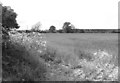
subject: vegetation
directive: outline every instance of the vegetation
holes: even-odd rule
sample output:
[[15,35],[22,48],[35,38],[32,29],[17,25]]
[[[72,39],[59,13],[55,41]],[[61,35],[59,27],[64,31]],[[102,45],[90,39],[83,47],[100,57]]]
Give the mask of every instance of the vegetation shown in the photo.
[[[72,45],[70,40],[71,40],[77,43],[77,38],[76,40],[74,36],[71,39],[69,35],[69,41],[64,40],[67,39],[66,35],[62,34],[62,39],[60,39],[60,36],[55,37],[52,35],[56,40],[56,41],[46,34],[47,39],[44,39],[44,35],[39,32],[42,32],[47,33],[51,32],[53,33],[57,32],[62,33],[89,33],[107,32],[118,33],[118,30],[102,30],[82,29],[75,29],[75,26],[69,22],[65,22],[63,25],[62,29],[58,30],[57,31],[55,26],[51,26],[49,30],[41,31],[40,29],[41,25],[40,22],[39,22],[34,25],[33,26],[31,30],[20,31],[20,30],[13,32],[9,31],[12,29],[18,29],[19,27],[16,21],[17,14],[14,11],[14,10],[7,6],[2,6],[2,35],[2,81],[88,81],[86,80],[93,81],[100,81],[104,80],[113,81],[111,80],[117,81],[118,79],[117,74],[118,76],[118,65],[112,61],[116,61],[117,56],[114,56],[105,50],[98,50],[94,52],[87,52],[87,48],[85,44],[87,44],[87,46],[92,41],[85,40],[85,38],[88,39],[92,39],[91,38],[84,35],[86,37],[81,36],[82,39],[80,39],[81,46],[80,47],[81,49],[75,49],[75,48],[71,51],[70,49],[66,54],[66,50],[64,52],[62,47],[62,51],[56,47],[54,47],[55,43],[59,45],[58,47],[63,46],[61,45],[68,46]],[[92,42],[95,46],[97,39],[101,39],[96,37],[95,38],[96,41]],[[84,45],[85,50],[80,50],[83,48],[82,45]],[[49,44],[46,45],[46,41],[47,43],[49,40]],[[100,41],[99,43],[105,43],[101,41]],[[117,49],[115,49],[111,46],[114,50],[114,51]],[[59,41],[59,43],[56,42]],[[107,43],[109,43],[108,40]],[[51,42],[52,39],[52,44]],[[87,43],[84,42],[86,41]]]
[[41,23],[39,22],[34,25],[32,27],[31,31],[40,31],[41,25]]
[[54,26],[50,26],[49,32],[55,33],[56,29],[56,27]]
[[[37,41],[33,39],[32,39],[34,36],[30,39],[29,36],[26,40],[25,37],[26,37],[25,35],[23,39],[23,35],[21,38],[20,36],[16,34],[18,36],[12,37],[11,35],[9,41],[3,42],[2,45],[2,72],[3,76],[2,77],[3,81],[38,81],[47,79],[45,77],[45,73],[47,72],[47,68],[46,68],[44,63],[42,61],[40,62],[38,57],[37,56],[34,52],[36,51],[34,51],[36,47],[35,45],[32,49],[32,47],[33,43],[38,45],[38,43],[34,43]],[[29,40],[29,44],[27,44],[28,42]],[[42,46],[41,44],[40,48]]]
[[3,6],[1,3],[0,5],[1,9],[1,13],[2,19],[0,25],[0,27],[2,31],[2,38],[5,39],[9,39],[9,35],[8,32],[12,29],[18,29],[19,27],[19,26],[16,19],[17,17],[17,13],[15,12],[14,11],[10,6]]
[[68,33],[72,33],[74,31],[72,29],[76,28],[73,26],[75,25],[73,25],[69,22],[65,22],[62,28],[63,30],[63,32]]
[[18,29],[19,27],[19,26],[16,20],[17,15],[16,12],[14,12],[13,8],[12,10],[10,6],[2,6],[2,26],[7,30],[13,29],[14,28]]
[[[69,31],[72,31],[68,33],[120,33],[120,30],[118,29],[72,29]],[[23,32],[33,32],[46,33],[67,33],[62,29],[51,31],[50,29],[48,30],[17,30],[17,31],[22,33]]]
[[[67,53],[56,48],[50,45],[45,46],[45,41],[43,40],[43,36],[39,33],[38,32],[24,33],[20,33],[16,32],[15,34],[10,33],[10,40],[5,43],[7,44],[3,44],[3,52],[2,56],[3,64],[2,62],[3,70],[3,81],[39,81],[43,80],[52,81],[59,81],[57,80],[64,81],[81,81],[85,80],[94,81],[99,80],[99,81],[103,80],[107,80],[109,81],[113,79],[113,80],[117,80],[116,76],[117,70],[117,66],[112,63],[113,56],[106,51],[105,50],[101,51],[103,50],[96,51],[96,53],[92,52],[88,52],[85,50],[78,49],[74,50],[74,55],[69,52]],[[103,77],[99,78],[102,72],[103,74],[104,72]],[[111,77],[109,77],[107,76],[114,74],[116,75]],[[112,73],[107,73],[107,71],[111,72]]]
[[[32,58],[30,54],[25,48],[25,47],[18,44],[17,43],[7,42],[5,47],[5,45],[3,45],[2,50],[2,77],[3,81],[33,81],[46,80],[41,77],[44,77],[44,74],[43,73],[47,70],[44,68],[44,64],[40,64],[39,62],[40,66],[39,64],[38,66],[38,61],[34,60],[33,57]],[[30,58],[25,58],[28,57]],[[30,59],[31,58],[33,59]],[[32,60],[34,61],[31,61]]]

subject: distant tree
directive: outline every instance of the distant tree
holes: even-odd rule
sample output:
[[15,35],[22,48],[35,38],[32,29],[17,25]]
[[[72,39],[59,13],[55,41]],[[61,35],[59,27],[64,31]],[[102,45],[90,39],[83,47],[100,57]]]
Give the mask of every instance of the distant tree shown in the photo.
[[54,26],[50,26],[49,31],[50,32],[54,33],[55,31],[56,33],[56,27]]
[[64,30],[60,29],[56,31],[59,33],[63,33],[63,31]]
[[[16,12],[14,12],[13,8],[12,10],[10,6],[2,6],[2,25],[6,30],[10,30],[14,28],[18,29],[19,27],[19,26],[16,20],[17,15]],[[1,3],[1,5],[2,5],[2,4]]]
[[62,28],[65,33],[69,33],[73,32],[73,29],[75,29],[75,26],[69,22],[66,22],[64,23]]
[[70,26],[70,22],[66,22],[64,23],[62,29],[63,27],[63,31],[67,33],[70,29],[69,24]]
[[41,25],[40,21],[39,23],[38,21],[36,24],[32,26],[31,31],[40,31]]
[[84,33],[84,30],[82,29],[73,29],[73,33]]
[[[117,29],[113,29],[112,31],[111,29],[111,33],[118,33],[120,31]],[[109,32],[110,32],[110,31],[109,30]]]

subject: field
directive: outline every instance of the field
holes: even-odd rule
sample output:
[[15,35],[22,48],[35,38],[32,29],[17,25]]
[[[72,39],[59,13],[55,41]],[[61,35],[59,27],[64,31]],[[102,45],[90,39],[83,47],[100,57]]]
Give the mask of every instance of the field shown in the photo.
[[82,33],[77,34],[53,33],[39,34],[41,33],[20,33],[16,32],[15,34],[10,33],[10,40],[8,40],[5,44],[6,46],[3,45],[3,59],[3,71],[4,77],[3,75],[3,80],[11,80],[38,81],[44,80],[49,81],[99,81],[106,80],[110,81],[112,80],[116,81],[118,76],[118,35],[116,34],[107,34],[89,33],[91,34],[86,33],[82,34]]
[[114,55],[118,55],[118,34],[111,34],[107,33],[109,34],[91,33],[82,33],[78,34],[80,33],[76,34],[58,34],[60,33],[56,34],[48,33],[49,34],[45,34],[47,41],[47,45],[49,46],[53,46],[51,47],[57,48],[62,51],[66,51],[66,53],[74,53],[75,48],[76,49],[88,51],[93,52],[91,51],[96,51],[100,49],[103,50],[107,50],[109,52],[113,53]]
[[74,64],[72,63],[77,64],[76,58],[77,58],[79,57],[75,57],[78,56],[80,55],[80,52],[91,53],[98,52],[96,51],[101,50],[105,51],[110,54],[116,57],[116,59],[115,57],[112,61],[113,63],[118,65],[118,57],[117,59],[118,55],[118,34],[101,33],[86,33],[70,34],[65,34],[67,33],[62,34],[56,33],[58,34],[47,33],[49,34],[45,34],[47,41],[47,46],[54,47],[52,48],[56,49],[60,51],[60,53],[64,53],[64,57],[66,55],[70,56],[68,55],[73,56],[71,57],[76,59],[73,61],[70,60],[71,65],[72,64]]

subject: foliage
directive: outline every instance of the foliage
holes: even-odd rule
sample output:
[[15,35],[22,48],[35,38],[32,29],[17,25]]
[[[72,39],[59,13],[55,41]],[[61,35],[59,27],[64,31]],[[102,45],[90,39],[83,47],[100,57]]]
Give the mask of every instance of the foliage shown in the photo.
[[[61,29],[57,30],[57,32],[62,33],[64,32],[65,33],[71,32],[69,33],[120,33],[120,30],[118,29],[72,29],[68,28],[70,29],[65,30],[67,29],[62,29],[64,30]],[[67,30],[69,31],[67,32]]]
[[64,32],[67,33],[71,33],[72,31],[72,29],[76,28],[74,27],[75,26],[70,23],[71,22],[66,22],[62,25],[64,26],[62,27]]
[[[15,34],[11,34],[10,32],[10,41],[9,41],[5,44],[8,46],[3,45],[3,71],[4,77],[3,75],[3,80],[15,80],[20,81],[22,80],[27,81],[31,81],[48,80],[49,77],[49,80],[67,80],[68,82],[68,79],[73,81],[75,80],[76,81],[87,80],[91,81],[112,80],[116,80],[117,72],[118,67],[112,63],[113,56],[105,51],[100,50],[96,52],[92,53],[87,52],[83,50],[76,49],[73,54],[64,52],[57,50],[57,48],[53,48],[50,46],[49,45],[45,46],[46,42],[43,39],[43,34],[37,33],[38,32],[24,33],[20,33],[16,32]],[[110,77],[107,76],[112,76],[112,78]],[[103,75],[102,76],[102,77],[99,76]]]
[[4,40],[9,39],[9,35],[7,30],[5,28],[1,27],[2,29],[2,39]]
[[[32,37],[35,37],[35,35],[30,34],[29,36],[27,35],[21,35],[17,33],[16,34],[12,34],[12,36],[10,33],[10,40],[2,43],[2,65],[3,81],[35,81],[46,80],[45,75],[45,74],[47,71],[47,69],[44,62],[40,61],[39,60],[38,56],[37,55],[37,51],[36,49],[38,45],[37,41]],[[37,45],[34,44],[37,43]],[[31,46],[32,44],[33,46],[33,47]],[[30,37],[32,38],[29,38]]]
[[[39,65],[35,62],[37,61],[32,61],[29,59],[28,59],[24,57],[29,57],[30,59],[30,56],[32,60],[33,59],[30,55],[30,54],[25,48],[25,47],[18,44],[17,43],[7,42],[6,47],[4,46],[6,45],[3,45],[2,54],[3,52],[2,57],[2,63],[3,77],[3,81],[6,81],[4,80],[9,81],[35,81],[39,79],[37,78],[44,80],[41,78],[45,75],[42,73],[44,73],[46,69],[44,69],[46,68],[42,65],[37,66]],[[39,72],[38,70],[39,68]],[[42,67],[39,67],[40,66]]]
[[50,27],[49,31],[53,33],[56,31],[56,27],[54,26],[50,26]]
[[60,29],[56,31],[59,33],[63,33],[63,31],[64,30]]
[[2,4],[0,4],[0,9],[1,7],[0,13],[1,11],[1,18],[2,16],[1,20],[3,21],[0,21],[1,23],[0,22],[0,27],[2,30],[2,36],[3,42],[4,42],[9,39],[9,31],[12,29],[18,29],[19,27],[19,26],[16,19],[17,17],[16,11],[15,13],[13,9],[12,10],[10,6],[2,6]]
[[36,24],[32,26],[31,31],[39,31],[41,27],[41,23],[39,22],[36,23]]
[[2,25],[5,29],[9,30],[13,28],[14,28],[18,29],[19,27],[19,26],[16,20],[17,15],[16,12],[14,12],[13,8],[12,10],[10,6],[2,6]]
[[106,51],[105,50],[101,51],[103,50],[98,50],[98,51],[91,54],[91,55],[89,54],[87,55],[81,51],[80,50],[78,55],[80,58],[80,60],[79,65],[74,69],[76,69],[75,72],[78,72],[74,74],[78,76],[81,74],[81,73],[85,75],[84,76],[83,78],[90,80],[99,81],[106,80],[108,81],[113,80],[115,81],[116,80],[117,82],[118,78],[118,66],[117,66],[112,62],[113,58],[113,56]]

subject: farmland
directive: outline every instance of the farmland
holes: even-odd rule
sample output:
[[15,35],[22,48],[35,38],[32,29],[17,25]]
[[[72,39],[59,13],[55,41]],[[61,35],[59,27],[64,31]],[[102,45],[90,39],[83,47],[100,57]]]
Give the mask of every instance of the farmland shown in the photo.
[[[97,81],[106,80],[117,80],[118,70],[117,56],[118,54],[118,35],[116,34],[100,34],[94,33],[90,34],[86,33],[83,34],[79,33],[79,34],[51,33],[42,34],[38,33],[20,33],[16,32],[15,34],[10,34],[10,39],[7,43],[5,47],[3,47],[3,56],[4,54],[3,61],[3,69],[4,77],[3,75],[4,80],[18,80],[31,81],[29,80],[36,81],[44,80],[57,81],[84,81],[88,80],[90,81],[94,81],[99,80]],[[8,70],[12,72],[9,74]]]
[[47,45],[49,45],[53,47],[58,48],[60,50],[66,51],[67,53],[71,53],[69,52],[73,53],[73,50],[76,49],[84,50],[89,51],[95,51],[100,49],[104,50],[102,49],[109,51],[116,54],[114,55],[117,55],[118,51],[118,34],[110,34],[108,33],[104,34],[100,33],[102,34],[98,33],[86,33],[70,34],[58,34],[60,33],[56,34],[48,33],[49,34],[45,34],[46,38],[48,42],[47,41]]
[[[2,67],[0,71],[2,75],[1,77],[0,75],[0,81],[4,82],[5,81],[23,81],[21,82],[28,81],[76,81],[88,81],[86,82],[95,81],[100,81],[100,83],[102,83],[108,81],[108,83],[112,82],[117,83],[119,76],[118,70],[119,66],[118,59],[118,34],[116,33],[120,33],[119,29],[83,29],[79,29],[79,25],[80,21],[76,21],[81,19],[78,18],[74,19],[68,17],[70,16],[72,11],[73,12],[69,6],[74,7],[72,2],[72,5],[70,5],[67,0],[67,5],[65,4],[68,7],[67,10],[70,9],[70,12],[67,11],[66,12],[66,7],[61,6],[65,9],[65,11],[62,15],[62,19],[54,19],[54,17],[56,15],[56,11],[51,12],[50,18],[49,20],[48,18],[49,14],[47,13],[46,12],[47,16],[42,15],[43,20],[41,20],[41,21],[46,24],[42,24],[39,20],[35,25],[31,26],[34,21],[38,19],[37,10],[36,12],[28,13],[27,9],[32,9],[29,7],[24,11],[20,11],[27,15],[26,17],[30,18],[25,20],[24,17],[20,16],[22,20],[16,19],[18,14],[9,6],[4,6],[1,2],[0,4],[2,15],[1,13],[2,19],[2,23],[0,23],[0,27],[2,31],[2,33],[0,33],[1,38],[0,45],[2,48],[0,51],[2,54],[1,58],[0,56]],[[62,29],[57,30],[58,26],[57,27],[51,24],[57,23],[57,20],[60,25],[62,21],[66,21],[64,20],[67,18],[66,22],[64,22],[63,27],[60,28]],[[82,28],[88,26],[92,28],[96,27],[93,25],[89,25],[83,17],[84,20],[86,25],[80,23],[80,27],[82,24]],[[101,28],[108,27],[105,23],[97,22],[103,25],[102,26],[100,25],[96,28],[103,27]],[[79,24],[76,28],[70,21],[74,22]],[[64,13],[68,12],[67,17],[64,18]],[[35,19],[30,20],[31,16],[35,16]],[[56,4],[52,5],[57,7],[56,8],[60,8],[62,7],[58,7]],[[37,9],[35,8],[37,7],[29,5],[34,9]],[[95,24],[97,20],[99,18],[95,19],[94,18],[95,23],[91,23]],[[48,24],[52,25],[47,29]],[[48,3],[51,5],[48,7],[52,7],[51,3]],[[47,8],[48,10],[45,9],[44,11],[48,11],[49,9]],[[22,8],[26,8],[28,6],[24,5],[26,6]],[[20,24],[16,23],[20,21]],[[42,30],[41,28],[45,29],[46,30]],[[52,20],[53,18],[54,20],[53,22]],[[102,21],[106,22],[106,20]],[[110,28],[112,28],[111,26],[110,24]],[[81,21],[83,22],[82,18]],[[76,14],[75,11],[74,14]],[[57,17],[59,17],[58,14]],[[26,13],[24,12],[27,11]],[[29,14],[34,14],[32,15]]]

